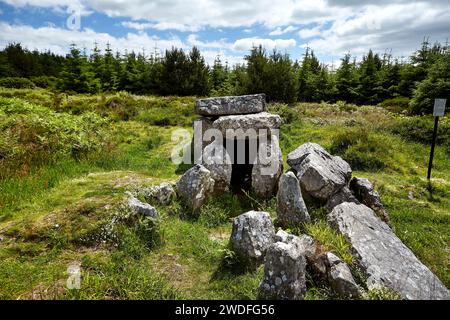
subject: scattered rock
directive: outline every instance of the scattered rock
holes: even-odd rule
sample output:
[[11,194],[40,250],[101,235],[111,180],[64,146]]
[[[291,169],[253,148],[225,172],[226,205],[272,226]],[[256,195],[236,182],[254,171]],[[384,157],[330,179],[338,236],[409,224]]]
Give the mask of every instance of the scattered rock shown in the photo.
[[326,263],[328,279],[330,285],[339,295],[343,297],[356,298],[360,297],[361,293],[359,287],[355,281],[347,264],[344,262],[331,252],[324,253]]
[[393,232],[386,223],[382,221],[375,215],[374,211],[365,205],[352,203],[342,203],[334,208],[328,216],[329,223],[339,231],[348,239],[358,263],[367,276],[367,285],[368,289],[386,287],[397,292],[404,298],[418,300],[450,299],[450,292],[442,283],[401,241]]
[[127,202],[129,208],[135,212],[139,214],[153,218],[156,218],[158,214],[156,209],[148,203],[144,203],[139,200],[135,197],[129,192],[127,192],[128,199]]
[[345,186],[339,190],[330,197],[327,202],[325,207],[329,213],[330,212],[334,209],[334,207],[344,202],[351,202],[359,204],[359,202],[353,194],[348,187]]
[[289,244],[281,242],[277,242],[268,247],[264,269],[264,277],[259,287],[259,294],[260,298],[267,299],[294,300],[302,300],[306,291],[305,271],[306,263],[305,257],[300,249],[293,244]]
[[204,148],[203,155],[203,165],[211,172],[211,176],[215,182],[214,187],[214,192],[219,192],[228,191],[230,187],[231,178],[232,172],[232,162],[230,157],[223,145],[218,143],[213,142]]
[[266,108],[265,98],[265,94],[255,94],[253,95],[234,96],[214,97],[205,99],[197,100],[196,105],[196,113],[207,116],[233,115],[238,114],[247,114],[263,112]]
[[177,183],[177,193],[181,200],[189,207],[194,210],[199,209],[207,199],[212,192],[214,187],[214,181],[211,176],[211,172],[202,165],[198,164],[186,171]]
[[243,260],[247,262],[250,267],[256,267],[262,263],[267,249],[274,241],[275,232],[273,224],[269,214],[267,212],[257,211],[250,211],[240,215],[233,220],[232,233],[230,239],[234,252]]
[[277,197],[277,207],[278,221],[282,227],[287,227],[296,226],[306,221],[310,221],[310,217],[303,199],[299,182],[297,178],[293,172],[287,172],[280,176]]
[[305,256],[308,260],[313,259],[316,253],[316,244],[313,238],[309,236],[304,234],[299,236],[292,235],[281,229],[275,234],[275,242],[281,242],[295,245]]
[[[267,164],[259,163],[254,164],[252,170],[252,180],[251,178],[252,189],[255,193],[257,195],[264,198],[268,198],[273,195],[277,188],[279,178],[283,171],[283,163],[281,150],[277,139],[272,139],[272,141],[267,143],[265,147],[267,148],[267,153],[269,160]],[[260,148],[265,146],[260,144]]]
[[379,194],[374,189],[374,187],[371,182],[367,179],[354,177],[350,182],[350,187],[353,192],[358,200],[367,206],[375,211],[375,212],[384,222],[389,223],[389,215],[381,201]]
[[302,189],[312,196],[325,201],[338,190],[347,184],[351,176],[351,169],[348,163],[338,156],[332,156],[318,144],[308,142],[302,145],[288,155],[287,160],[288,164],[297,172],[297,176],[300,182]]
[[152,186],[144,190],[144,194],[145,200],[151,203],[152,201],[156,201],[162,205],[166,205],[170,204],[172,200],[176,198],[176,193],[172,185],[173,184],[167,183],[169,182],[164,182],[159,185],[153,186]]

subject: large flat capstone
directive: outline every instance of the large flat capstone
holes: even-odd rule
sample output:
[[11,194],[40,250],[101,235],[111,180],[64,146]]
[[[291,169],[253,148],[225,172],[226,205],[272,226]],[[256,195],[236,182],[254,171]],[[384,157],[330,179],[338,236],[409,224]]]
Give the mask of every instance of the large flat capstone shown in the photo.
[[227,115],[246,114],[257,113],[266,111],[265,94],[255,94],[253,95],[233,96],[215,97],[197,100],[196,105],[196,113],[206,116],[216,116]]
[[[213,121],[213,120],[204,117],[196,120],[193,126],[197,126],[201,125],[201,130],[197,131],[203,135],[207,129],[215,129],[219,130],[224,138],[235,139],[256,138],[257,136],[265,134],[262,132],[257,132],[261,129],[266,129],[268,134],[272,133],[272,129],[279,129],[281,125],[281,119],[279,115],[272,114],[265,112],[260,113],[243,115],[238,115],[222,116]],[[231,135],[227,136],[226,133],[228,129],[231,129]]]
[[450,292],[443,284],[402,242],[393,232],[390,227],[376,216],[373,210],[362,204],[344,202],[334,208],[328,217],[329,223],[341,232],[349,241],[357,261],[367,276],[367,285],[369,289],[379,287],[387,287],[399,293],[404,298],[418,300],[431,300],[450,299]]

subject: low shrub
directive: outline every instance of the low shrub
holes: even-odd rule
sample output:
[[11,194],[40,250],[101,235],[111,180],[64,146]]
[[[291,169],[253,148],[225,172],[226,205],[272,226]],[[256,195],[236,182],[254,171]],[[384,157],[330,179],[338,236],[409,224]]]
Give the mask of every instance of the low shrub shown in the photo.
[[298,111],[295,107],[287,105],[288,104],[278,103],[271,103],[268,108],[270,112],[280,115],[282,119],[284,124],[289,124],[299,119],[299,115]]
[[372,132],[370,132],[361,127],[351,127],[342,132],[338,133],[333,139],[330,151],[333,154],[337,154],[343,157],[351,166],[355,170],[361,170],[374,171],[382,169],[388,166],[391,160],[390,159],[391,150],[382,136]]
[[41,76],[37,77],[32,77],[31,80],[33,82],[36,87],[43,88],[55,88],[58,80],[56,77],[48,76]]
[[31,89],[35,88],[35,85],[30,79],[18,77],[7,77],[5,78],[1,78],[0,81],[0,87],[10,88],[21,89]]
[[409,98],[401,96],[400,96],[393,98],[384,100],[383,102],[379,103],[379,106],[385,108],[390,109],[388,110],[399,112],[404,110],[408,110],[409,106],[410,100]]
[[74,116],[63,113],[56,113],[48,108],[28,103],[18,99],[0,98],[0,129],[3,133],[0,137],[0,161],[3,169],[1,173],[2,178],[13,175],[20,171],[25,175],[32,169],[50,163],[60,156],[65,154],[77,160],[87,157],[89,154],[101,151],[108,137],[102,128],[108,122],[93,113],[86,113],[80,116]]
[[[402,117],[391,127],[388,129],[393,133],[399,135],[403,138],[408,140],[427,144],[431,143],[432,139],[434,124],[434,119],[430,116],[416,116],[412,117]],[[450,121],[446,118],[442,118],[439,123],[438,129],[437,140],[436,138],[437,143],[447,146],[450,146]]]

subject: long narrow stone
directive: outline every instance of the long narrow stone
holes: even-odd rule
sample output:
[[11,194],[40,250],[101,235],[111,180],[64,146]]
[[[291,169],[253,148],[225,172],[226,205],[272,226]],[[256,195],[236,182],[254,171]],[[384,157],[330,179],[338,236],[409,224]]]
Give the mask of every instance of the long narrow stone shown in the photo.
[[404,299],[423,300],[445,300],[450,299],[450,292],[443,284],[413,253],[394,233],[389,226],[378,218],[373,210],[362,204],[344,202],[334,208],[328,217],[329,223],[338,230],[348,239],[358,263],[367,275],[367,285],[368,289],[379,287],[386,287],[398,292]]
[[201,115],[208,116],[234,115],[239,114],[248,114],[266,111],[265,94],[255,94],[253,95],[233,96],[215,97],[197,100],[196,105],[196,112]]

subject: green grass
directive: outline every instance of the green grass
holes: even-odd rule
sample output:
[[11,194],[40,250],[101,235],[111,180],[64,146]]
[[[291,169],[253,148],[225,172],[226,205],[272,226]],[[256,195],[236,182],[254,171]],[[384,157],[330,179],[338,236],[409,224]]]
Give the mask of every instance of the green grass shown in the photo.
[[[43,89],[0,89],[0,123],[4,133],[0,139],[0,164],[2,171],[0,184],[0,299],[243,299],[255,299],[263,268],[251,272],[239,269],[228,242],[231,229],[230,219],[248,210],[266,210],[276,219],[275,200],[262,201],[250,195],[239,197],[226,194],[212,199],[194,216],[175,201],[169,206],[156,206],[161,217],[155,225],[147,221],[120,219],[121,223],[110,225],[123,210],[124,192],[166,181],[176,181],[188,166],[175,166],[170,160],[171,151],[176,142],[171,141],[172,130],[182,127],[189,130],[193,117],[193,97],[140,97],[123,93],[101,96],[77,95],[71,96],[59,95]],[[450,287],[450,167],[447,139],[440,140],[436,150],[431,185],[425,180],[429,147],[421,137],[428,133],[428,117],[419,120],[390,113],[385,109],[368,106],[360,107],[339,103],[335,105],[323,104],[270,105],[269,109],[282,115],[281,144],[284,156],[304,142],[313,141],[341,156],[352,164],[355,176],[367,177],[375,184],[390,215],[395,232],[413,251],[446,285]],[[313,221],[292,232],[305,232],[317,239],[324,249],[333,251],[349,264],[353,262],[347,241],[326,224],[324,210],[309,208]],[[82,290],[66,290],[67,268],[74,261],[82,266]],[[307,299],[328,299],[337,297],[327,286],[308,278]],[[98,141],[97,147],[77,148],[83,155],[72,151],[76,138],[85,136],[84,145]],[[394,299],[392,292],[367,292],[365,299]],[[446,127],[448,122],[445,117],[442,122]],[[97,140],[95,133],[102,132]]]

